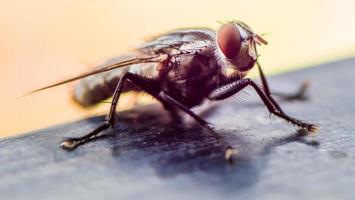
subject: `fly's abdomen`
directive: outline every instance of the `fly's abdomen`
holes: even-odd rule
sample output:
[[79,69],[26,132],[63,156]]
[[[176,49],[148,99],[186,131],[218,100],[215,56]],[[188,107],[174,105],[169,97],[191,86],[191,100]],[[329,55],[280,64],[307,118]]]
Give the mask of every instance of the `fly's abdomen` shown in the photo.
[[[157,68],[159,68],[160,64],[154,63],[139,63],[137,64],[129,65],[111,70],[106,72],[98,73],[94,75],[84,78],[75,86],[74,91],[73,97],[76,102],[81,105],[85,107],[93,105],[112,96],[117,85],[124,73],[128,72],[132,74],[136,74],[143,77],[149,78],[153,78],[157,76],[159,72]],[[108,66],[128,60],[134,58],[134,54],[122,56],[109,60],[100,66]],[[138,91],[141,90],[130,82],[125,82],[122,92],[129,91]]]
[[75,86],[73,95],[74,101],[81,105],[85,107],[93,105],[112,96],[117,85],[120,79],[124,72],[128,70],[129,67],[121,68],[98,74],[85,78],[79,81]]
[[[128,65],[123,67],[117,68],[106,72],[98,73],[94,75],[81,79],[74,88],[73,95],[73,99],[80,105],[86,107],[91,106],[100,102],[112,96],[117,85],[119,81],[125,72],[129,71],[132,65]],[[110,59],[103,63],[98,66],[99,69],[103,67],[112,65],[124,62],[128,60],[134,59],[136,56],[135,52],[130,53]],[[132,86],[132,84],[125,84],[124,91],[134,90],[138,89],[136,87]]]

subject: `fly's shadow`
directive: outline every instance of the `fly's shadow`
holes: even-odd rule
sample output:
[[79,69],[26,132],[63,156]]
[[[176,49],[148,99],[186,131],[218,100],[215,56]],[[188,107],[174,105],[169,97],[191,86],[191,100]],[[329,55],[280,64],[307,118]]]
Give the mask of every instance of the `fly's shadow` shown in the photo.
[[[228,185],[232,189],[241,188],[256,182],[262,169],[266,166],[269,155],[273,148],[293,142],[297,142],[316,147],[320,144],[314,141],[310,141],[303,137],[307,133],[300,131],[284,136],[276,137],[267,137],[267,135],[260,139],[243,134],[239,130],[216,129],[216,132],[221,136],[221,140],[217,138],[198,126],[187,127],[182,125],[175,125],[171,120],[168,113],[162,108],[156,105],[150,105],[136,108],[119,114],[117,125],[114,130],[107,131],[105,134],[99,137],[111,150],[113,158],[129,169],[136,169],[149,166],[153,168],[157,175],[166,178],[173,177],[180,174],[187,174],[191,176],[200,176],[205,173],[207,180],[198,178],[194,180],[202,180],[203,184],[208,183]],[[227,143],[234,148],[233,165],[225,161],[225,149],[222,143]],[[98,120],[103,118],[93,118],[93,123],[98,123]]]

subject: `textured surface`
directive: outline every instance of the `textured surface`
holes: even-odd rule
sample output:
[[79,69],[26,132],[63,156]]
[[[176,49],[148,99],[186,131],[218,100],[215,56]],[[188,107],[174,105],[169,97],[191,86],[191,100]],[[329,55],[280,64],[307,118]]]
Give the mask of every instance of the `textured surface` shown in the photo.
[[51,128],[0,141],[0,199],[191,199],[334,199],[350,199],[354,196],[355,180],[355,98],[352,86],[355,75],[355,59],[351,59],[272,77],[270,80],[271,88],[280,91],[294,91],[303,80],[307,79],[311,81],[310,100],[305,102],[280,102],[285,111],[293,116],[318,123],[322,129],[314,136],[298,137],[296,128],[273,116],[269,117],[269,113],[250,88],[247,100],[233,99],[218,103],[213,112],[206,119],[214,124],[218,133],[238,151],[234,165],[228,165],[224,160],[224,155],[216,140],[198,128],[179,128],[171,126],[166,121],[167,115],[157,106],[144,107],[121,113],[121,124],[116,126],[113,136],[100,139],[69,152],[60,149],[58,145],[63,137],[82,135],[98,125],[103,117],[97,117]]

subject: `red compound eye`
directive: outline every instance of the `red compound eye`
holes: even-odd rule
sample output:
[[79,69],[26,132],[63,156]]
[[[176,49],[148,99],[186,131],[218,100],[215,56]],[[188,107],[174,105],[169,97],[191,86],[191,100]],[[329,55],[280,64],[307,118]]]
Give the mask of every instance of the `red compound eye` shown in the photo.
[[238,29],[234,24],[230,23],[221,26],[217,33],[217,42],[218,46],[222,52],[228,59],[232,59],[236,57],[238,54],[240,49],[241,43],[241,37],[240,33]]

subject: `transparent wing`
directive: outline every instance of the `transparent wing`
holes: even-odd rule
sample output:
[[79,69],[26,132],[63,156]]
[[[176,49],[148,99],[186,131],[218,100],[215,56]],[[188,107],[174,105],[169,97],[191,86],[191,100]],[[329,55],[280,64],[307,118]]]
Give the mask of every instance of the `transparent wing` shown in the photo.
[[171,32],[161,35],[150,38],[150,39],[138,48],[141,51],[145,52],[146,50],[151,51],[158,52],[162,52],[162,50],[175,49],[179,49],[182,45],[187,44],[194,44],[198,48],[204,47],[206,46],[210,46],[214,40],[215,34],[213,30],[206,28],[186,28],[184,29],[177,29]]
[[164,58],[160,55],[145,55],[143,56],[135,56],[137,57],[130,56],[125,59],[117,59],[120,61],[115,62],[111,62],[116,59],[113,59],[106,62],[111,64],[104,64],[97,67],[89,71],[83,73],[64,80],[57,82],[41,88],[31,91],[24,96],[34,93],[51,88],[68,83],[74,81],[81,79],[85,77],[91,76],[96,74],[105,72],[122,67],[135,64],[144,63],[161,62]]

